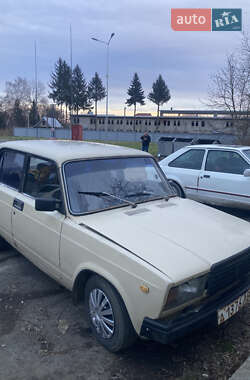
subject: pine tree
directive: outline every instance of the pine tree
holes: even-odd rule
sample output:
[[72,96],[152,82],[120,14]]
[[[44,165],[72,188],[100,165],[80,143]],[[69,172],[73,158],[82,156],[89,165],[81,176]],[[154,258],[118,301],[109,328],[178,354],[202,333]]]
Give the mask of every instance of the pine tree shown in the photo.
[[18,127],[25,127],[26,121],[24,113],[21,107],[20,106],[20,101],[17,99],[15,102],[12,112],[12,120],[13,126]]
[[49,93],[49,97],[53,99],[56,104],[61,106],[61,112],[63,104],[65,104],[66,110],[66,121],[67,119],[67,110],[71,103],[71,70],[69,66],[66,61],[59,58],[55,65],[55,71],[51,75],[51,80],[48,86],[53,90]]
[[103,86],[101,78],[98,76],[97,72],[96,72],[94,77],[91,80],[89,84],[88,89],[89,99],[94,101],[95,103],[95,130],[97,126],[97,102],[103,99],[106,95],[106,91],[104,86]]
[[159,118],[159,111],[160,105],[162,105],[170,100],[171,96],[170,97],[170,92],[166,84],[161,75],[159,75],[159,76],[152,86],[152,92],[149,93],[148,98],[151,101],[157,105],[157,118]]
[[49,85],[52,91],[49,94],[49,98],[52,98],[54,102],[55,102],[62,107],[64,100],[63,79],[64,65],[64,61],[60,58],[59,58],[55,65],[55,70],[51,75],[51,79]]
[[88,98],[88,87],[83,75],[82,71],[78,65],[76,65],[73,71],[72,78],[72,84],[73,100],[72,98],[73,104],[73,108],[75,112],[76,110],[77,116],[80,109],[85,110],[90,108],[91,107],[91,103]]
[[32,103],[31,111],[30,109],[29,116],[29,122],[31,126],[33,126],[39,122],[40,120],[40,118],[36,102],[34,100]]
[[143,89],[137,73],[135,73],[133,79],[127,92],[127,93],[129,96],[130,97],[126,100],[126,104],[129,106],[135,105],[134,106],[134,124],[133,126],[135,130],[135,124],[136,106],[138,102],[141,105],[145,105],[145,101],[144,100],[145,98]]

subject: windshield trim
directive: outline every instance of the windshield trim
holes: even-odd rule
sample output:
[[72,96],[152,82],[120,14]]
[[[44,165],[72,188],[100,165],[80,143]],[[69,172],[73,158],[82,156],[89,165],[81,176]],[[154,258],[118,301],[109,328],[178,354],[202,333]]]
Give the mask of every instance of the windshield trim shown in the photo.
[[[62,175],[65,193],[66,194],[66,198],[67,208],[71,216],[83,216],[97,213],[101,212],[115,209],[123,207],[131,207],[131,205],[124,203],[123,205],[122,203],[114,206],[111,206],[107,208],[90,211],[82,213],[82,212],[79,213],[73,212],[70,206],[70,202],[69,198],[67,185],[65,172],[65,168],[66,164],[73,162],[100,160],[115,159],[138,158],[151,158],[155,163],[161,175],[166,182],[167,182],[166,176],[165,176],[158,163],[154,156],[147,154],[146,156],[146,153],[144,157],[144,155],[137,156],[139,155],[123,156],[119,155],[117,156],[95,157],[79,159],[79,158],[75,159],[71,159],[64,162],[63,163],[61,168],[62,170]],[[149,199],[136,202],[136,204],[139,204],[157,200],[163,199],[166,197],[162,196],[158,196],[160,197],[154,197]]]

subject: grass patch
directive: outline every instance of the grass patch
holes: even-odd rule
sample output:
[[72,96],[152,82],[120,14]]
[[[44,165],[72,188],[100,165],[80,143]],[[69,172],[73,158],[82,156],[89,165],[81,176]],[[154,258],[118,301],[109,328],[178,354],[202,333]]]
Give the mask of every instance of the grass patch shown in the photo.
[[[141,150],[141,143],[139,142],[134,142],[116,141],[112,141],[94,140],[88,140],[88,141],[104,143],[109,144],[115,145],[132,148]],[[150,143],[149,149],[149,153],[150,153],[155,156],[157,156],[158,152],[158,147],[157,143]]]
[[[132,148],[136,149],[141,150],[141,143],[139,142],[134,142],[114,141],[94,140],[85,140],[88,141],[103,143],[120,146]],[[27,140],[38,139],[35,137],[19,137],[4,135],[0,135],[0,141],[3,140]],[[150,143],[149,149],[149,153],[156,157],[158,153],[158,147],[157,143]]]

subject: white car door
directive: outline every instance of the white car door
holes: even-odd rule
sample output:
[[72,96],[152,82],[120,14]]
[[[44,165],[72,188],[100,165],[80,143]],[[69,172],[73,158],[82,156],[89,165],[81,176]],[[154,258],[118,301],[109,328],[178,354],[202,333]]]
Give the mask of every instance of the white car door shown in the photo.
[[14,201],[12,223],[15,244],[20,251],[42,269],[50,274],[53,278],[59,278],[60,274],[59,267],[59,258],[60,238],[62,226],[65,216],[58,211],[47,212],[35,210],[35,198],[50,198],[60,199],[61,192],[55,165],[51,161],[33,156],[31,156],[27,164],[27,169],[26,178],[24,184],[23,193],[19,193]]
[[190,148],[185,152],[180,155],[176,158],[169,162],[167,166],[162,166],[162,168],[166,174],[167,178],[177,182],[184,190],[188,198],[197,199],[198,186],[198,182],[203,161],[205,152],[205,149],[197,148]]
[[12,244],[13,243],[12,234],[12,209],[14,200],[19,193],[19,189],[21,182],[23,171],[25,156],[24,154],[11,150],[4,149],[1,153],[0,158],[0,235]]
[[198,189],[199,199],[205,202],[218,205],[232,207],[245,207],[250,208],[250,177],[245,177],[243,174],[245,169],[249,169],[250,166],[244,158],[236,151],[210,149],[207,154],[205,166],[200,175]]

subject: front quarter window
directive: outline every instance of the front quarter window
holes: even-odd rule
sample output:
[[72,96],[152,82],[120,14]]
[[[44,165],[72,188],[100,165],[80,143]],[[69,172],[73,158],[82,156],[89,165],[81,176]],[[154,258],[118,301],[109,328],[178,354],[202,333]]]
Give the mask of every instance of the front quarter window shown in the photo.
[[75,161],[64,164],[64,172],[70,210],[73,214],[83,214],[126,205],[130,202],[137,203],[171,195],[171,191],[166,180],[152,158],[136,157],[129,158],[102,159]]
[[174,167],[178,168],[187,169],[200,170],[201,168],[204,156],[205,150],[201,149],[190,149],[169,163],[168,167]]

